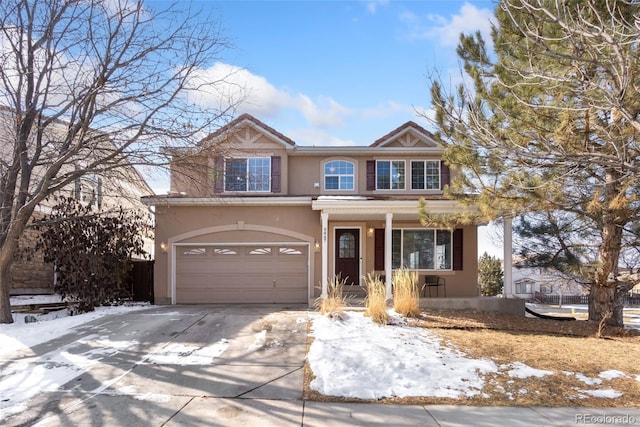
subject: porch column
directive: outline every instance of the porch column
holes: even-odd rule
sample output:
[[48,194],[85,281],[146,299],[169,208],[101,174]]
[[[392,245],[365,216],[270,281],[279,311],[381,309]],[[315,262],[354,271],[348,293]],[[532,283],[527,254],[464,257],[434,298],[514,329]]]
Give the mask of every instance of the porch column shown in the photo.
[[328,222],[329,214],[325,212],[321,212],[321,226],[322,234],[321,241],[322,267],[322,272],[321,285],[322,287],[321,298],[326,299],[328,296]]
[[504,270],[504,290],[503,290],[505,298],[513,298],[514,296],[513,290],[512,269],[512,217],[508,216],[504,218],[504,228],[503,232],[504,238],[503,242]]
[[384,259],[385,274],[386,296],[387,301],[392,299],[392,223],[393,213],[386,213],[385,236]]

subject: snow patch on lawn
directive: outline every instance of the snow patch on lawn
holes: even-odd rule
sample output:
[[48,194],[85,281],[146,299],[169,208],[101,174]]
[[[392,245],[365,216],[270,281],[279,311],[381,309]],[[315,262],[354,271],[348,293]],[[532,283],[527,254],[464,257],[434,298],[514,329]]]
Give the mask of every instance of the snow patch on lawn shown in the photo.
[[312,334],[315,338],[307,356],[315,378],[310,384],[311,388],[325,395],[367,399],[376,399],[387,397],[427,396],[456,398],[473,396],[481,393],[484,383],[483,374],[498,371],[494,361],[468,358],[464,353],[442,346],[439,338],[425,329],[400,324],[381,326],[359,312],[344,313],[343,320],[326,316],[316,317],[313,321]]
[[607,370],[599,373],[599,377],[604,378],[602,379],[610,380],[618,378],[626,377],[625,373],[618,370]]
[[508,369],[507,374],[511,377],[518,378],[522,379],[532,377],[541,377],[554,374],[554,371],[536,369],[529,366],[521,362],[515,362],[505,365],[501,365],[501,369]]
[[624,393],[611,389],[603,389],[591,390],[575,389],[581,393],[581,398],[586,398],[587,396],[599,398],[605,398],[614,399],[622,396]]

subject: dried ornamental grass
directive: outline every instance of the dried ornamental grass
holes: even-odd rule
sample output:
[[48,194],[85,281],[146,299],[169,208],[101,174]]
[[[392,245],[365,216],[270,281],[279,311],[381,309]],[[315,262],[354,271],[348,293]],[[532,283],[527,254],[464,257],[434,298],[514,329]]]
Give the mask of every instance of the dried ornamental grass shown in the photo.
[[407,317],[416,317],[420,316],[418,277],[417,273],[408,270],[404,268],[402,268],[395,271],[392,278],[392,283],[394,294],[394,310],[398,313]]
[[346,283],[346,278],[342,279],[339,274],[328,284],[327,295],[326,299],[321,296],[315,300],[314,307],[322,314],[327,314],[331,317],[336,317],[341,318],[346,304],[346,298],[343,293],[344,287]]
[[386,286],[381,280],[380,276],[369,273],[365,279],[365,287],[367,294],[365,302],[366,308],[365,315],[371,318],[375,323],[382,324],[387,324],[389,319],[389,315],[387,311],[386,292]]

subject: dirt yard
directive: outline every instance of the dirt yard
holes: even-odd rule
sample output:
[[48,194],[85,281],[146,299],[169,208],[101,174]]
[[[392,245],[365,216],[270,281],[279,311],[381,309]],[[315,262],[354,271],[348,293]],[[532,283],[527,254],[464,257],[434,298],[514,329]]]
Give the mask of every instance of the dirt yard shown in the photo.
[[[571,321],[557,321],[494,313],[429,311],[422,313],[421,317],[410,322],[413,327],[428,328],[442,339],[449,347],[456,348],[470,357],[492,359],[497,365],[519,361],[533,368],[554,371],[553,375],[520,379],[506,375],[490,374],[485,377],[484,395],[462,400],[456,400],[426,397],[422,398],[384,399],[390,403],[423,404],[448,404],[490,406],[608,407],[638,407],[640,400],[640,337],[639,331],[605,327],[597,339],[599,325],[581,320]],[[627,373],[625,377],[602,380],[601,388],[620,390],[624,394],[616,399],[589,397],[576,391],[586,388],[585,378],[598,378],[600,373],[607,370],[617,370]],[[320,395],[308,388],[313,375],[307,366],[305,378],[305,398],[312,400],[345,400]]]

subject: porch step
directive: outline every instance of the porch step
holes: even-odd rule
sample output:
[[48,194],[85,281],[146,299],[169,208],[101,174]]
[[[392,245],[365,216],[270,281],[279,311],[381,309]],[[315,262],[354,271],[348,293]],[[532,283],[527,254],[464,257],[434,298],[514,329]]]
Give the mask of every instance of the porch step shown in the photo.
[[343,295],[345,296],[362,297],[366,297],[366,292],[364,288],[360,286],[355,285],[351,285],[349,286],[345,286],[343,289]]

